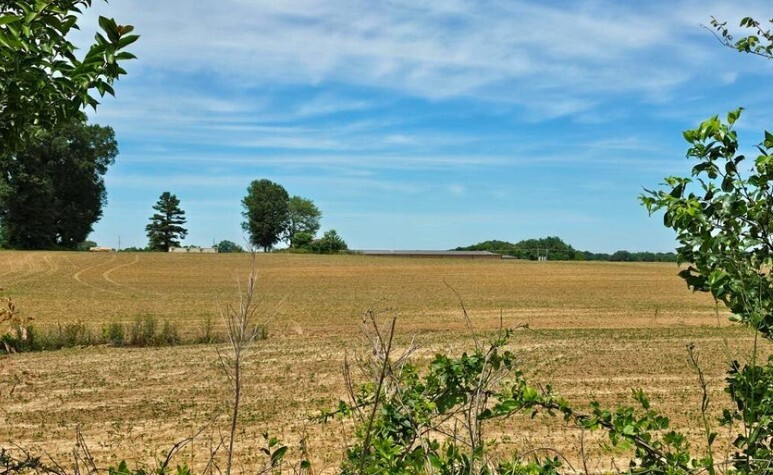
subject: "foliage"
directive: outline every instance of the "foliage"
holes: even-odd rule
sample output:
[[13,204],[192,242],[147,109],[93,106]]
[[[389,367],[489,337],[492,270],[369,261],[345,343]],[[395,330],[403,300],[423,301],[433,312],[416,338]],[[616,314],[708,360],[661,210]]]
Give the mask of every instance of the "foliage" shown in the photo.
[[747,157],[739,153],[739,146],[733,125],[742,113],[740,109],[727,114],[727,122],[723,122],[716,116],[701,123],[697,129],[685,131],[684,137],[691,145],[686,156],[699,162],[692,168],[692,178],[666,177],[664,190],[648,191],[641,199],[649,211],[665,210],[664,225],[675,230],[680,246],[677,250],[680,260],[690,265],[679,274],[693,290],[708,292],[728,306],[734,318],[761,332],[763,336],[770,338],[773,334],[773,283],[769,270],[773,260],[773,232],[771,226],[773,214],[773,134],[765,132],[763,141],[757,148],[759,153],[746,176],[740,169]]
[[[692,177],[666,177],[663,190],[649,190],[640,198],[650,213],[664,209],[664,224],[677,233],[679,260],[689,264],[680,274],[690,288],[696,291],[709,292],[730,309],[732,320],[741,322],[769,340],[773,339],[773,278],[770,273],[773,262],[773,236],[770,229],[773,210],[773,135],[766,131],[760,144],[756,147],[758,154],[746,173],[741,169],[747,157],[740,153],[737,134],[733,127],[743,111],[739,109],[729,113],[725,121],[715,116],[701,123],[698,128],[686,131],[683,136],[691,144],[686,156],[697,161],[692,170]],[[773,454],[773,359],[758,365],[755,352],[748,363],[732,362],[729,372],[726,390],[735,404],[735,410],[724,412],[723,423],[730,426],[740,422],[743,429],[734,442],[737,451],[732,460],[735,469],[742,473],[768,473]]]
[[182,226],[186,223],[185,212],[179,207],[180,201],[176,196],[167,191],[162,193],[158,201],[152,208],[158,212],[152,215],[150,219],[151,223],[146,226],[146,230],[149,241],[148,248],[152,251],[159,251],[168,252],[170,247],[179,247],[180,243],[178,239],[184,239],[187,234],[187,229]]
[[[477,346],[472,353],[454,357],[437,354],[424,372],[409,359],[415,348],[410,347],[400,356],[393,356],[394,318],[389,328],[380,327],[373,312],[368,312],[368,337],[373,347],[367,359],[359,363],[366,381],[357,388],[350,387],[351,402],[340,402],[337,411],[322,415],[323,421],[335,414],[356,420],[355,443],[348,448],[341,474],[369,474],[392,473],[410,474],[437,473],[486,473],[491,464],[486,455],[481,416],[488,409],[489,401],[501,378],[511,373],[516,363],[515,356],[505,348],[510,331],[497,336],[487,349]],[[351,380],[346,362],[347,380]]]
[[724,425],[733,427],[739,424],[745,429],[743,433],[739,434],[733,443],[737,450],[733,456],[735,466],[739,471],[747,473],[767,473],[771,470],[770,464],[773,459],[773,388],[773,356],[763,365],[749,364],[743,365],[736,361],[732,361],[728,374],[726,391],[734,401],[736,410],[725,410],[721,421]]
[[325,232],[320,240],[313,241],[308,245],[312,252],[322,254],[336,254],[348,250],[348,246],[341,236],[334,229]]
[[367,380],[356,389],[350,388],[351,402],[341,402],[336,410],[322,416],[322,421],[336,415],[354,420],[356,442],[348,448],[341,474],[368,473],[512,474],[547,475],[562,473],[562,457],[549,456],[528,461],[516,455],[498,462],[488,451],[498,441],[485,439],[485,426],[490,421],[519,415],[533,419],[538,415],[559,416],[583,430],[604,430],[611,446],[634,451],[629,463],[629,473],[678,474],[713,472],[713,458],[709,455],[693,457],[685,435],[669,429],[670,420],[651,408],[648,398],[641,390],[633,390],[633,397],[639,407],[623,406],[610,410],[591,400],[589,413],[581,413],[547,387],[531,386],[518,366],[518,359],[507,348],[512,331],[500,331],[485,348],[476,343],[473,351],[456,357],[437,354],[423,371],[411,362],[412,347],[400,356],[392,355],[393,320],[390,332],[373,324],[371,357],[360,365]]
[[[128,324],[114,322],[104,325],[100,331],[82,322],[70,322],[38,327],[29,319],[16,318],[0,327],[0,355],[4,354],[47,351],[97,345],[106,345],[114,347],[163,347],[194,343],[221,343],[227,340],[225,336],[212,330],[211,325],[205,325],[198,335],[188,334],[181,334],[179,324],[173,321],[160,320],[151,315],[140,315]],[[258,340],[266,339],[268,335],[265,325],[259,325],[254,328]],[[2,312],[0,309],[0,325],[2,322]]]
[[[752,32],[750,34],[741,37],[737,39],[732,35],[727,27],[727,22],[719,22],[716,18],[712,17],[710,24],[715,31],[715,34],[721,43],[728,47],[736,50],[740,52],[761,56],[768,59],[773,59],[773,30],[769,29],[764,29],[760,22],[750,17],[746,17],[741,20],[739,26]],[[773,19],[767,21],[773,25]]]
[[313,239],[320,227],[320,221],[322,214],[312,200],[297,196],[292,196],[288,202],[289,209],[288,222],[286,234],[286,238],[291,248],[298,248],[302,247],[310,241],[309,236]]
[[140,247],[131,246],[119,250],[122,252],[148,252],[151,250],[147,247],[141,248]]
[[522,240],[515,244],[504,241],[495,240],[482,242],[471,246],[457,248],[456,250],[481,251],[486,251],[508,255],[523,259],[536,260],[541,256],[547,256],[552,260],[574,260],[577,252],[574,248],[557,237],[548,237],[546,238]]
[[109,127],[87,125],[83,117],[62,124],[50,132],[41,132],[38,141],[20,150],[14,155],[0,156],[0,220],[6,247],[21,249],[76,249],[92,231],[92,225],[102,217],[102,209],[106,202],[106,190],[103,178],[109,166],[113,164],[118,151],[113,130]]
[[231,241],[227,240],[223,240],[218,243],[216,247],[218,253],[239,253],[244,252],[244,249],[239,245]]
[[312,234],[304,232],[299,232],[294,236],[292,245],[290,250],[304,250],[309,251],[311,250],[311,246],[314,241],[314,237]]
[[95,242],[96,241],[86,240],[76,246],[76,250],[81,251],[89,251],[92,247],[96,247],[99,245]]
[[78,15],[91,4],[92,0],[5,0],[0,11],[0,157],[9,157],[29,144],[40,130],[51,130],[75,117],[83,106],[97,107],[98,101],[91,95],[94,90],[101,95],[114,93],[112,83],[126,72],[120,65],[135,56],[124,50],[139,37],[132,34],[133,26],[119,25],[113,20],[103,17],[98,18],[101,30],[83,58],[75,57],[75,46],[66,38],[71,31],[78,28]]
[[597,253],[576,250],[570,245],[557,237],[548,237],[546,238],[522,240],[516,243],[511,243],[506,241],[494,240],[486,241],[466,247],[458,247],[454,250],[465,251],[486,251],[515,257],[521,259],[536,260],[541,256],[546,257],[550,260],[557,260],[561,261],[570,260],[645,262],[676,262],[676,253],[632,252],[621,250],[613,254]]
[[280,241],[287,231],[290,217],[289,196],[283,186],[266,179],[254,180],[248,188],[247,195],[243,198],[242,203],[244,210],[242,214],[246,220],[242,224],[243,229],[249,233],[251,244],[268,252]]

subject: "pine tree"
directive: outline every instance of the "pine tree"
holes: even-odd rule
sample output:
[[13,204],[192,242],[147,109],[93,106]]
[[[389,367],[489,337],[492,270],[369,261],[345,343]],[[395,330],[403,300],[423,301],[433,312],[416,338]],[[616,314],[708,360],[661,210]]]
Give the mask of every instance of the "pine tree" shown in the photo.
[[150,250],[168,252],[170,247],[179,247],[180,243],[178,239],[183,239],[187,234],[187,230],[182,225],[186,223],[185,212],[179,208],[180,201],[176,196],[167,192],[163,192],[153,209],[157,211],[150,219],[151,223],[146,226],[147,235],[149,239],[149,244],[148,246]]

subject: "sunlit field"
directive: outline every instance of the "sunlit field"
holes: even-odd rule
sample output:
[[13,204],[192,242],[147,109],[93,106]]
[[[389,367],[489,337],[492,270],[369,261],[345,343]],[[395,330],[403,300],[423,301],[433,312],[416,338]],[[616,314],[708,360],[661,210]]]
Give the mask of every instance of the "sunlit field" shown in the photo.
[[[594,396],[606,404],[628,403],[631,388],[643,387],[650,394],[654,406],[671,416],[676,426],[699,432],[700,387],[687,359],[686,345],[694,342],[705,368],[712,395],[711,412],[720,412],[726,401],[721,390],[727,360],[743,357],[751,342],[751,334],[727,323],[726,313],[705,294],[692,294],[678,277],[676,264],[553,262],[494,260],[422,259],[270,254],[257,256],[259,306],[257,318],[268,323],[269,339],[257,342],[250,359],[239,443],[241,454],[256,454],[264,430],[280,436],[289,444],[297,444],[305,433],[313,459],[320,470],[336,466],[350,430],[336,422],[321,425],[308,419],[347,397],[340,369],[345,358],[368,350],[361,334],[364,312],[371,309],[381,319],[397,318],[398,345],[404,347],[412,340],[423,349],[416,354],[422,360],[437,352],[460,352],[472,346],[472,336],[462,315],[465,308],[479,337],[491,335],[501,327],[529,326],[516,332],[511,343],[525,371],[533,380],[552,384],[557,391],[580,405]],[[140,349],[99,346],[13,355],[0,361],[0,445],[13,443],[63,456],[72,450],[78,426],[98,461],[106,465],[118,458],[147,462],[168,450],[175,442],[208,427],[179,457],[194,463],[205,460],[226,422],[226,416],[217,417],[228,403],[228,388],[213,344]],[[0,252],[0,295],[12,298],[23,315],[41,327],[79,321],[98,331],[111,322],[129,322],[148,315],[177,323],[182,333],[195,335],[208,325],[220,326],[220,311],[237,300],[250,266],[249,254],[195,255],[108,253]],[[596,434],[582,434],[555,421],[512,418],[491,431],[508,434],[505,450],[551,446],[566,451],[570,460],[576,460],[582,444],[596,471],[610,470],[614,454],[597,443]]]

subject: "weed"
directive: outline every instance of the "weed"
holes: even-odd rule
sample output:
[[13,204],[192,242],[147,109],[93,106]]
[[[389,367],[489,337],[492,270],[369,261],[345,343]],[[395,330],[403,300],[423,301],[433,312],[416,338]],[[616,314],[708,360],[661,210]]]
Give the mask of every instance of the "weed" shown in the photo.
[[124,327],[121,323],[117,322],[113,322],[103,326],[102,336],[104,340],[107,345],[119,347],[124,345],[125,341],[125,334]]

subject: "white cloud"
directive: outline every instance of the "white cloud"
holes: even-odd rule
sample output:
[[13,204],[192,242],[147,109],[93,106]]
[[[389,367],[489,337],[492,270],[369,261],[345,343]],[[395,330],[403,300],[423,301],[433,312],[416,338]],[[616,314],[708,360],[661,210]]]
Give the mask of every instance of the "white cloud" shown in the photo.
[[[211,78],[235,88],[260,88],[272,84],[319,84],[329,82],[381,88],[432,99],[466,96],[521,103],[549,118],[583,111],[594,106],[593,96],[601,92],[633,92],[660,101],[696,74],[689,65],[705,64],[718,53],[698,24],[707,22],[710,14],[735,18],[740,7],[730,8],[720,2],[653,2],[647,5],[611,2],[575,2],[555,4],[505,0],[471,2],[440,0],[419,3],[406,1],[370,2],[364,0],[300,1],[245,1],[203,0],[195,2],[146,0],[138,2],[116,2],[95,9],[136,25],[143,38],[134,48],[141,59],[131,66],[132,74],[151,74],[164,69],[173,81],[175,74],[194,74]],[[322,97],[296,110],[302,116],[368,107],[367,102]],[[763,1],[742,5],[746,12],[761,9]],[[550,95],[552,100],[535,99]]]

